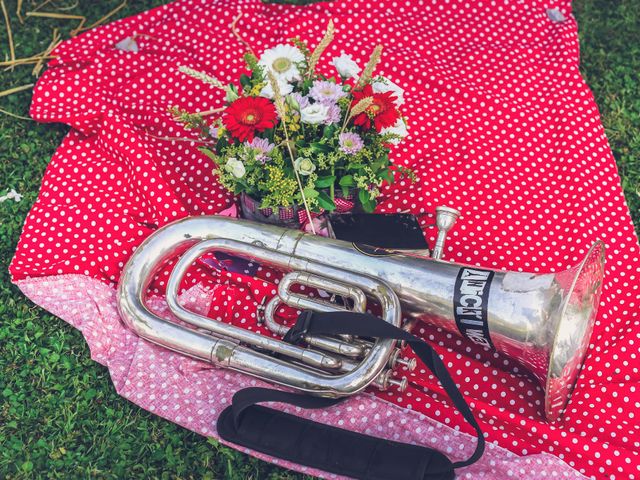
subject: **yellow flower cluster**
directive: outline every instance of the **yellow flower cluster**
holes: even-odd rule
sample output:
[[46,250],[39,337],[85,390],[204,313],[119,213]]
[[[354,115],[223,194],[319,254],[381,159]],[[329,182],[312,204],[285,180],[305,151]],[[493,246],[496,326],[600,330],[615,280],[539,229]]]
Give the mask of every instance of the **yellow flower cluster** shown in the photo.
[[285,121],[288,129],[290,133],[300,132],[301,130],[300,116],[295,110],[291,109],[287,106],[286,109]]
[[248,96],[253,96],[251,97],[259,96],[262,90],[266,84],[266,82],[262,82],[255,85],[253,87],[248,93]]
[[266,188],[270,193],[263,197],[262,207],[290,206],[292,204],[294,195],[298,187],[296,180],[290,177],[286,177],[282,168],[275,165],[267,164],[266,169],[268,173],[268,178]]

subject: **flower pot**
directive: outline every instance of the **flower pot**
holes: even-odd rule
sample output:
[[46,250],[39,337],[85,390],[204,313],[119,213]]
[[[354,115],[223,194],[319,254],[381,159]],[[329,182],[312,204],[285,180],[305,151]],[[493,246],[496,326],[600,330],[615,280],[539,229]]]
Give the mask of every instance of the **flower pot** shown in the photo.
[[[240,198],[240,204],[242,217],[252,221],[276,225],[288,228],[301,228],[300,216],[300,212],[304,212],[304,206],[296,205],[286,207],[266,208],[260,208],[260,200],[255,199],[245,193],[241,193]],[[306,215],[302,215],[302,219],[306,219]]]
[[[334,202],[336,205],[336,210],[333,212],[338,214],[347,213],[359,213],[363,211],[362,206],[358,198],[358,190],[354,188],[350,188],[346,196],[343,193],[341,188],[337,188],[334,194]],[[329,193],[329,189],[325,189],[326,193]]]
[[[245,193],[241,193],[240,198],[240,206],[242,217],[252,221],[276,225],[288,228],[302,228],[307,219],[304,205],[293,204],[293,206],[268,208],[260,208],[261,201],[252,197]],[[334,213],[339,214],[353,212],[361,212],[362,208],[358,200],[357,190],[351,189],[345,197],[340,189],[335,192],[335,197],[336,209]],[[326,212],[319,215],[319,217],[327,217]],[[327,188],[326,193],[330,193]]]

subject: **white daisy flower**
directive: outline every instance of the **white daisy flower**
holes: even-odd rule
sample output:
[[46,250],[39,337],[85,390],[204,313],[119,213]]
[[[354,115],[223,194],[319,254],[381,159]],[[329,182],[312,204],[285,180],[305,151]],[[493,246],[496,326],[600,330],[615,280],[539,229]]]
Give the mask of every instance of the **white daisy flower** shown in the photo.
[[391,92],[397,97],[396,106],[400,107],[404,102],[404,90],[399,86],[387,78],[385,77],[379,77],[372,82],[372,88],[375,93],[380,93]]
[[281,44],[269,49],[265,50],[259,60],[258,64],[262,66],[266,70],[270,70],[280,79],[287,82],[297,81],[301,79],[301,75],[296,64],[305,60],[304,54],[295,46],[285,44]]

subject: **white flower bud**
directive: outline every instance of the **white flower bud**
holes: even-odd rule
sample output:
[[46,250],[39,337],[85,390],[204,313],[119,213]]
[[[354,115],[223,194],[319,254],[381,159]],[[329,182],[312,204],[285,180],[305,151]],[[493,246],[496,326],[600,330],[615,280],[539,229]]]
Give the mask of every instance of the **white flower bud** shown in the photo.
[[301,175],[307,176],[314,172],[316,168],[315,164],[311,160],[307,158],[299,157],[294,161],[294,166],[297,172]]
[[337,57],[333,58],[332,62],[339,74],[343,78],[355,78],[360,74],[361,68],[357,64],[352,58],[351,55],[345,54],[344,53]]
[[327,119],[329,108],[327,105],[316,103],[317,104],[310,105],[306,107],[301,110],[301,122],[309,124],[319,124],[324,123]]
[[244,165],[241,161],[233,157],[228,159],[224,167],[224,170],[232,174],[236,178],[242,178],[246,174],[246,170]]

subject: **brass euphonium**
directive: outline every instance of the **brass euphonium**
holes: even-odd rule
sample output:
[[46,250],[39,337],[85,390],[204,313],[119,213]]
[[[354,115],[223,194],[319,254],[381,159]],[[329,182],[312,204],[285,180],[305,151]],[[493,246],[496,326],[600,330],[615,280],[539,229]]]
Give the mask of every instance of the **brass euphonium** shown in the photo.
[[[178,303],[178,290],[185,271],[206,252],[223,252],[281,270],[285,273],[278,287],[278,295],[259,309],[260,317],[273,332],[284,335],[289,328],[275,320],[274,313],[281,302],[302,309],[321,311],[345,310],[364,312],[370,299],[379,305],[382,318],[393,325],[407,329],[420,320],[453,332],[519,361],[542,383],[545,394],[545,414],[549,421],[555,421],[563,412],[585,356],[599,301],[604,268],[604,244],[596,241],[579,265],[559,273],[537,274],[485,269],[438,260],[443,251],[445,236],[459,214],[453,209],[438,207],[437,212],[438,237],[432,259],[418,252],[399,252],[370,248],[269,225],[217,216],[202,216],[183,219],[163,227],[146,239],[131,256],[122,273],[118,289],[118,307],[124,322],[142,338],[169,349],[212,363],[319,396],[338,397],[355,394],[370,385],[385,389],[392,385],[405,389],[407,380],[393,376],[393,369],[401,363],[412,370],[416,363],[401,357],[396,341],[344,336],[328,337],[306,335],[305,346],[294,345],[191,312]],[[195,328],[188,328],[158,317],[146,307],[145,299],[150,282],[162,267],[175,256],[181,256],[173,270],[166,288],[166,299],[172,314]],[[341,298],[340,302],[293,293],[289,288],[295,284],[307,285]]]

